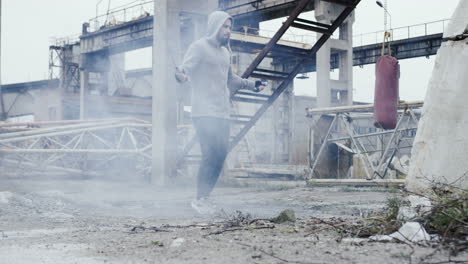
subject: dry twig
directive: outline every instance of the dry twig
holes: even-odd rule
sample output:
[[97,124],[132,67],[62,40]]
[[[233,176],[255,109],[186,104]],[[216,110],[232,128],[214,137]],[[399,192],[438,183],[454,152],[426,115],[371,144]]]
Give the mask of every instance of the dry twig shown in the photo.
[[252,245],[240,242],[238,242],[238,244],[244,246],[252,248],[255,250],[257,250],[264,254],[281,261],[288,263],[307,264],[317,264],[319,263],[310,262],[306,262],[290,260],[285,259],[276,255],[272,253],[270,253],[262,249]]
[[272,229],[276,226],[270,225],[266,226],[262,226],[248,227],[243,227],[224,229],[213,232],[211,232],[203,236],[206,237],[212,235],[216,235],[228,232],[240,231],[244,230],[247,231],[261,229]]

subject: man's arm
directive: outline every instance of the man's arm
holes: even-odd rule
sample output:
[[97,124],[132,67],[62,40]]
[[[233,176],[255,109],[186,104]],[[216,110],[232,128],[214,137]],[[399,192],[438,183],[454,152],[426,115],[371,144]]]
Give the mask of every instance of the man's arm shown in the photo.
[[234,94],[237,90],[242,89],[246,89],[258,92],[264,89],[266,87],[265,86],[262,82],[258,81],[254,81],[246,79],[244,79],[232,72],[231,66],[229,69],[228,76],[228,86],[231,92],[231,94]]
[[186,82],[191,74],[198,64],[200,59],[200,51],[198,50],[196,45],[192,44],[187,51],[184,57],[182,64],[178,67],[176,69],[175,77],[177,81],[181,83]]

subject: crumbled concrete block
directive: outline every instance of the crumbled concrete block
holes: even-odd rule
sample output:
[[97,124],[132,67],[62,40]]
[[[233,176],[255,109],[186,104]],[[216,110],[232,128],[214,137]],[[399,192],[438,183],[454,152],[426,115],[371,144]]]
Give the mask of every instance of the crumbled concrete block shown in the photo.
[[271,219],[272,222],[275,223],[296,222],[295,212],[294,211],[290,209],[285,209],[287,210],[283,210],[277,217]]
[[185,239],[183,238],[177,238],[173,240],[170,246],[171,247],[180,247],[185,241]]
[[397,219],[404,221],[410,220],[416,218],[418,215],[415,209],[416,208],[414,208],[407,206],[404,206],[400,207],[398,212]]
[[415,208],[419,215],[426,213],[430,211],[432,207],[432,203],[431,202],[428,198],[420,196],[412,195],[411,194],[408,198],[412,208]]
[[390,236],[398,240],[408,242],[413,242],[430,241],[431,238],[424,228],[420,223],[416,222],[407,222],[396,232],[392,233]]
[[409,206],[403,206],[399,208],[398,217],[399,220],[407,221],[415,218],[418,216],[422,216],[430,211],[432,207],[432,203],[431,202],[428,198],[420,196],[415,195],[411,195],[407,197],[407,198],[410,204]]
[[369,241],[373,241],[386,242],[390,242],[394,240],[394,238],[392,236],[388,235],[376,235],[369,237]]

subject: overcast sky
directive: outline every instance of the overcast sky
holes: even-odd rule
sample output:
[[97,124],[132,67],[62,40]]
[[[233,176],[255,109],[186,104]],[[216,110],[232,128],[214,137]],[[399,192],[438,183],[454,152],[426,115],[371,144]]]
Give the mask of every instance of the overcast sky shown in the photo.
[[[96,4],[101,0],[2,0],[2,47],[1,68],[2,84],[39,80],[48,78],[49,47],[51,38],[78,35],[81,31],[81,24],[96,15]],[[392,17],[392,24],[394,28],[398,27],[450,18],[459,0],[388,0],[388,9]],[[434,57],[405,60],[401,61],[400,97],[404,100],[420,100],[424,98],[425,91],[434,62]],[[354,35],[381,30],[383,29],[383,9],[377,6],[374,0],[362,0],[356,11],[356,20],[354,26]],[[355,100],[371,102],[373,98],[374,74],[375,65],[367,65],[362,68],[354,67],[354,96]],[[315,95],[315,77],[313,73],[308,80],[295,82],[296,94],[307,95]],[[128,63],[128,68],[135,68],[135,65],[150,66],[151,60],[140,61],[140,56],[134,56],[133,61],[130,55]],[[111,9],[136,0],[110,0]],[[280,25],[280,21],[262,24],[262,27],[273,30]],[[98,10],[101,14],[107,10],[109,0],[102,0]],[[441,27],[439,23],[433,27]]]

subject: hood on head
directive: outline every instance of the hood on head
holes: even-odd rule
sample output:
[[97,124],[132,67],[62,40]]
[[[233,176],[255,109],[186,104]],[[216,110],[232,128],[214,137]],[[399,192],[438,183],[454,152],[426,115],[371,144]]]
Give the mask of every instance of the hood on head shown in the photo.
[[209,15],[208,20],[207,30],[206,37],[210,40],[215,40],[217,35],[217,34],[227,19],[231,19],[232,21],[232,17],[227,13],[222,11],[214,11]]

